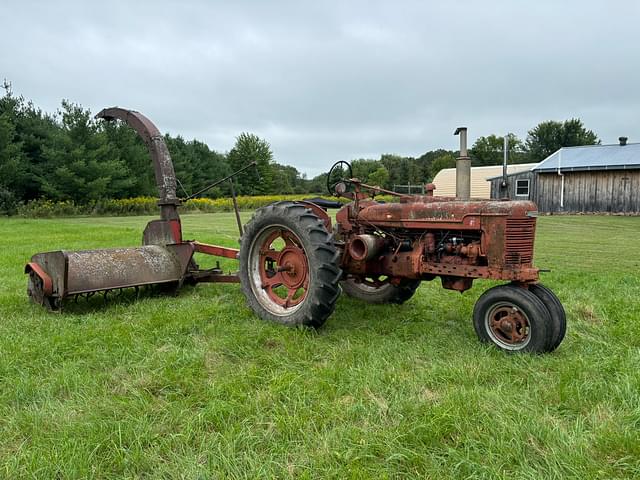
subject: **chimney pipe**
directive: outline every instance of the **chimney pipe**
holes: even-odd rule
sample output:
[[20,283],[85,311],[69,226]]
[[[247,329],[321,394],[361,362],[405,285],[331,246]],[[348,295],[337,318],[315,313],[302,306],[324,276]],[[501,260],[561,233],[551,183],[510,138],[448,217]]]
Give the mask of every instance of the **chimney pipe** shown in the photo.
[[620,146],[624,146],[628,144],[627,143],[628,137],[624,136],[620,136],[622,137],[619,137],[619,142]]
[[470,197],[471,177],[470,179],[471,161],[468,155],[467,146],[467,127],[459,127],[455,130],[454,135],[459,135],[460,139],[460,154],[456,161],[456,197],[463,200],[468,200]]
[[503,174],[502,183],[501,185],[503,189],[507,187],[507,179],[508,169],[507,165],[508,161],[508,157],[509,139],[508,134],[506,134],[503,139],[503,169],[502,176]]

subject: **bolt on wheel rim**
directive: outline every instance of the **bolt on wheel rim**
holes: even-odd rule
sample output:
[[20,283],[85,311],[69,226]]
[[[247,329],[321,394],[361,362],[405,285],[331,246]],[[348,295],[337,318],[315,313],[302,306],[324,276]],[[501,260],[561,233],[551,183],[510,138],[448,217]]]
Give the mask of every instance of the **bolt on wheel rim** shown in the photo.
[[251,287],[257,299],[264,308],[275,315],[287,315],[298,309],[307,296],[310,277],[307,255],[299,238],[286,227],[277,225],[265,228],[257,235],[251,245],[250,252],[250,271]]
[[529,343],[531,336],[531,329],[529,320],[526,314],[515,304],[508,302],[499,302],[491,307],[485,316],[485,328],[494,343],[507,350],[519,350],[525,347]]

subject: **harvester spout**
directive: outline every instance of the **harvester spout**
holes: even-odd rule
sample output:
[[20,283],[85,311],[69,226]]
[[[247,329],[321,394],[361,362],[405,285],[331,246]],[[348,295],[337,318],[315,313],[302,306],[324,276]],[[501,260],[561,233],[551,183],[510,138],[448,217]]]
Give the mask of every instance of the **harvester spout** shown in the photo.
[[122,120],[135,130],[147,146],[153,162],[156,182],[159,194],[159,203],[162,220],[174,220],[178,219],[177,207],[180,203],[176,193],[176,177],[171,157],[160,131],[148,118],[139,112],[117,107],[102,109],[95,117],[110,121],[116,119]]

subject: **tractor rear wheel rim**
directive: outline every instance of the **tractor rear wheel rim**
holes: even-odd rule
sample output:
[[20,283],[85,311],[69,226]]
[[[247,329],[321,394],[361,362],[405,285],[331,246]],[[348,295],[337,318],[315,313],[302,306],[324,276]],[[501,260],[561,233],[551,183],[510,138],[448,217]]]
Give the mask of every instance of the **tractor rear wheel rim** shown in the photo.
[[488,333],[494,342],[503,348],[509,350],[519,350],[525,347],[529,343],[531,336],[531,329],[529,320],[526,314],[515,304],[508,302],[498,302],[490,308],[485,316],[485,327]]
[[274,315],[289,315],[300,307],[307,295],[310,277],[307,256],[301,241],[291,230],[281,225],[272,225],[259,232],[252,243],[250,249],[250,271],[251,285],[256,297],[262,306]]

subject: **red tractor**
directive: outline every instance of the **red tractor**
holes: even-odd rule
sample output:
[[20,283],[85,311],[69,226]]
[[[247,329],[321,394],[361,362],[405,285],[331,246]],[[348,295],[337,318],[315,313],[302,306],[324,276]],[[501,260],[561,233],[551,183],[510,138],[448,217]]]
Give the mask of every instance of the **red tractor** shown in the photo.
[[[530,201],[467,201],[456,198],[434,197],[432,188],[426,195],[402,195],[366,184],[353,177],[349,164],[338,161],[327,176],[331,192],[352,201],[344,206],[337,202],[281,202],[259,209],[245,227],[240,250],[240,281],[249,305],[260,318],[288,325],[321,326],[332,313],[341,291],[352,297],[371,303],[403,303],[411,298],[422,281],[430,281],[440,277],[443,288],[464,292],[471,287],[474,279],[504,280],[510,283],[491,288],[481,295],[474,308],[473,321],[478,338],[507,351],[551,352],[559,346],[566,332],[566,319],[563,307],[553,292],[538,282],[539,270],[532,265],[537,207]],[[378,202],[373,198],[378,192],[398,197],[398,203]],[[325,208],[340,206],[334,227]],[[336,170],[348,173],[338,181],[331,180]]]
[[[475,278],[503,280],[511,283],[491,288],[480,297],[472,315],[478,337],[508,351],[550,352],[558,347],[566,332],[564,308],[553,293],[538,282],[540,272],[532,265],[537,206],[529,201],[469,201],[469,160],[466,154],[466,130],[461,128],[461,151],[457,173],[458,193],[456,198],[435,198],[430,190],[427,195],[402,195],[365,184],[352,176],[350,165],[339,161],[328,174],[328,188],[334,194],[352,200],[347,204],[322,200],[281,202],[259,209],[243,230],[236,207],[236,217],[241,235],[241,250],[184,239],[178,209],[182,201],[176,197],[177,182],[169,152],[157,127],[141,113],[116,107],[102,110],[96,117],[109,121],[119,120],[131,126],[145,141],[153,163],[159,195],[160,219],[150,221],[144,231],[140,247],[75,251],[61,250],[35,254],[24,268],[29,276],[27,293],[33,302],[60,312],[66,298],[86,298],[124,289],[159,286],[164,291],[174,291],[182,285],[204,282],[240,282],[249,305],[260,318],[288,325],[321,326],[333,311],[341,291],[369,303],[402,303],[410,299],[422,281],[440,277],[443,287],[461,292],[470,288]],[[202,270],[193,259],[195,253],[240,260],[239,274],[225,274],[219,266]],[[222,182],[229,181],[235,206],[233,177],[253,166],[255,162],[188,197],[196,196]],[[397,196],[398,203],[382,203],[373,198],[380,193]],[[334,227],[326,208],[339,207]]]

